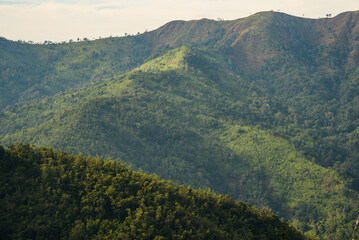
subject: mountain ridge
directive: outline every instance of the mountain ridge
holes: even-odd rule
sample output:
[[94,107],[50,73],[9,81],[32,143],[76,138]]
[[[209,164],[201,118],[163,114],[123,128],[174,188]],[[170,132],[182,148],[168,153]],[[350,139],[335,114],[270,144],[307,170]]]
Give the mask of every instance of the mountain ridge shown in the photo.
[[[247,43],[248,39],[255,42],[251,43],[258,46],[265,44],[266,48],[274,44],[272,42],[258,41],[257,33],[252,31],[248,32],[251,26],[265,26],[272,25],[276,26],[276,31],[283,31],[281,38],[290,31],[291,22],[308,22],[324,24],[328,22],[333,23],[344,21],[342,18],[356,19],[358,15],[358,11],[344,13],[331,19],[322,19],[316,20],[304,19],[277,12],[264,12],[255,14],[248,17],[229,21],[199,20],[168,23],[158,29],[135,36],[102,39],[91,41],[76,42],[63,44],[36,45],[9,41],[2,38],[0,45],[1,54],[0,61],[0,73],[2,77],[2,98],[0,103],[2,107],[19,102],[25,102],[32,99],[54,94],[67,89],[80,87],[107,77],[111,77],[130,70],[150,59],[155,55],[184,44],[195,44],[193,46],[229,48],[227,52],[233,51],[233,59],[242,71],[252,65],[261,67],[264,61],[274,56],[272,51],[260,51]],[[29,53],[19,51],[26,56],[30,54],[31,57],[22,57],[23,63],[17,63],[8,52],[20,50],[25,47]],[[20,80],[28,89],[19,89],[16,93],[9,83]],[[47,67],[51,71],[32,72],[38,68],[37,62]],[[182,29],[168,29],[178,24],[182,25]],[[250,73],[257,71],[259,67],[253,67]],[[356,56],[358,51],[354,49],[352,55]],[[63,82],[62,86],[56,84],[59,80]],[[299,33],[309,35],[305,30]],[[273,23],[273,18],[278,18],[277,22]],[[33,53],[41,55],[34,58]],[[241,62],[247,62],[245,65],[241,66]],[[245,35],[247,40],[241,41]],[[342,28],[336,28],[337,33]],[[40,80],[36,79],[41,74]],[[89,73],[83,74],[83,70]],[[25,83],[23,79],[28,79]],[[239,41],[241,46],[238,46]]]

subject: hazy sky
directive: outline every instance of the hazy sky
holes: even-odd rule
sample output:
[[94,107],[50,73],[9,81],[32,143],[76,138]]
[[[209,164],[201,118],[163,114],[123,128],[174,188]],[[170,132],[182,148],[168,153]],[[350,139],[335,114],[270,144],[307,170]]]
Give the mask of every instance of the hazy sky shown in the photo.
[[180,19],[185,20],[207,18],[213,19],[222,18],[226,20],[241,18],[260,11],[272,10],[284,12],[293,15],[314,18],[324,17],[328,12],[334,16],[342,12],[359,10],[359,0],[231,0],[105,0],[13,0],[4,1],[0,0],[0,36],[13,40],[32,40],[36,42],[45,40],[60,41],[87,37],[89,39],[101,37],[116,36],[122,36],[126,33],[133,34],[147,30],[153,30],[170,21]]

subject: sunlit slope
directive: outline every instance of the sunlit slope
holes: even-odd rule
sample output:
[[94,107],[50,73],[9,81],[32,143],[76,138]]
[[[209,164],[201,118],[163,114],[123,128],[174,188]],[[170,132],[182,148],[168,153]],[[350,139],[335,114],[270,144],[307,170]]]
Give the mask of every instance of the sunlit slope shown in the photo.
[[[180,48],[150,62],[128,74],[114,79],[89,89],[85,89],[73,94],[68,94],[25,106],[21,109],[5,112],[2,119],[4,140],[5,143],[21,141],[52,146],[74,152],[81,152],[104,156],[120,157],[127,162],[148,171],[153,171],[155,166],[164,172],[168,171],[167,164],[173,165],[171,172],[166,174],[167,178],[180,180],[185,178],[182,173],[186,169],[174,167],[184,164],[190,166],[191,177],[198,180],[202,177],[196,166],[191,166],[192,157],[202,159],[192,163],[203,169],[201,161],[210,162],[207,157],[211,158],[212,162],[216,161],[217,155],[211,155],[212,150],[204,136],[208,134],[208,127],[219,125],[214,117],[219,115],[226,107],[225,98],[216,87],[220,83],[207,79],[205,74],[193,75],[193,71],[201,71],[186,63],[197,58],[195,52],[191,52],[188,48]],[[174,55],[166,66],[156,64],[162,60]],[[233,75],[227,82],[240,82]],[[156,73],[146,71],[149,67],[157,69]],[[192,185],[201,186],[198,181],[193,181]],[[26,121],[15,121],[15,119],[26,119]],[[160,70],[162,68],[171,70]]]
[[[321,167],[309,161],[288,142],[282,138],[274,136],[266,132],[250,127],[238,126],[229,126],[220,137],[222,143],[227,146],[234,152],[246,160],[247,167],[235,168],[237,169],[232,176],[231,192],[241,193],[245,187],[249,182],[255,182],[260,193],[265,195],[269,200],[268,204],[278,211],[282,215],[289,219],[306,231],[328,237],[338,239],[342,236],[350,236],[349,232],[350,224],[347,229],[341,225],[350,218],[354,219],[356,218],[358,202],[357,195],[346,187],[340,179],[335,171]],[[248,169],[255,169],[257,175],[247,176]],[[260,196],[249,196],[254,199],[260,199]],[[323,225],[326,230],[322,232]],[[337,224],[338,220],[342,224]],[[328,234],[331,232],[335,234]]]

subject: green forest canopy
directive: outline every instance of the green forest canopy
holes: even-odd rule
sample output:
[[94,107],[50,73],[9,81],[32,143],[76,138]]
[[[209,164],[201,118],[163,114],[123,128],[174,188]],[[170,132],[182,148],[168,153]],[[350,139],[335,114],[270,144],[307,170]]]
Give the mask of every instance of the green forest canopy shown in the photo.
[[157,177],[131,171],[122,164],[113,161],[72,155],[49,148],[35,148],[27,144],[12,145],[6,150],[0,146],[0,233],[1,239],[280,239],[283,235],[290,239],[306,239],[295,228],[282,221],[268,209],[259,210],[241,202],[235,202],[230,196],[215,194],[209,191],[197,190],[187,187],[175,185],[168,181],[161,180]]

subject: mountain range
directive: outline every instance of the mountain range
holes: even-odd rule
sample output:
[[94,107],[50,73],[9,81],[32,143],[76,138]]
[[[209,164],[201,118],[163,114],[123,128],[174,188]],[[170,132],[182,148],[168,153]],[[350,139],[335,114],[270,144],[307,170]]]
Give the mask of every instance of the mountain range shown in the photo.
[[24,142],[42,146],[50,146],[73,153],[117,159],[132,167],[178,183],[230,195],[236,200],[246,201],[261,208],[268,206],[277,214],[292,223],[310,237],[320,236],[324,239],[350,239],[358,215],[359,145],[359,12],[345,12],[333,18],[317,19],[304,19],[276,12],[261,12],[246,18],[230,21],[217,21],[206,19],[195,21],[173,21],[156,30],[133,36],[70,43],[42,45],[0,40],[0,133],[2,146],[16,142]]

